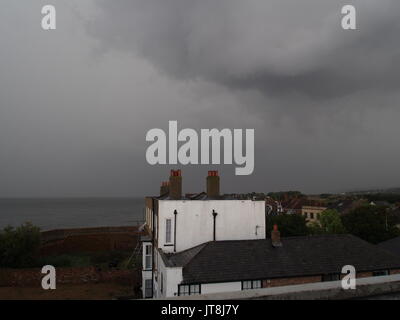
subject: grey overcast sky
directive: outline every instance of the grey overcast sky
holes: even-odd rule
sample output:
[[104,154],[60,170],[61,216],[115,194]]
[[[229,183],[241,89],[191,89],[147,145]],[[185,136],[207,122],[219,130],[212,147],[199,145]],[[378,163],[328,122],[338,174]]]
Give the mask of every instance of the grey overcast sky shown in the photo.
[[[255,172],[249,176],[234,176],[234,166],[183,166],[184,192],[204,191],[206,171],[213,168],[221,171],[222,192],[297,190],[311,193],[400,186],[399,108],[400,94],[400,0],[351,0],[357,9],[357,31],[341,30],[341,7],[350,2],[338,0],[117,0],[2,0],[0,16],[0,197],[115,196],[139,196],[158,193],[160,181],[167,179],[170,166],[150,166],[145,161],[146,131],[157,127],[167,130],[169,120],[178,120],[179,128],[255,128]],[[41,7],[52,3],[57,9],[57,31],[41,30]]]

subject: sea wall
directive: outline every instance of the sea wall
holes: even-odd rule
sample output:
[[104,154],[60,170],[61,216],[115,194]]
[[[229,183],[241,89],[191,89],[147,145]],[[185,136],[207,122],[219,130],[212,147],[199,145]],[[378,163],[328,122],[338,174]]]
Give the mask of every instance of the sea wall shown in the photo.
[[[138,277],[140,276],[138,272],[134,270],[118,270],[100,271],[93,267],[77,267],[73,268],[56,268],[56,282],[59,284],[72,284],[95,283],[99,283],[112,282],[134,286],[139,281]],[[35,268],[33,269],[0,269],[0,287],[32,287],[41,286],[41,280],[45,275],[41,273],[41,268]]]
[[138,231],[138,227],[105,227],[101,228],[89,228],[67,229],[52,230],[50,231],[42,232],[42,244],[40,252],[41,255],[51,255],[66,254],[80,252],[94,252],[120,250],[133,250],[137,244],[140,236],[142,232]]

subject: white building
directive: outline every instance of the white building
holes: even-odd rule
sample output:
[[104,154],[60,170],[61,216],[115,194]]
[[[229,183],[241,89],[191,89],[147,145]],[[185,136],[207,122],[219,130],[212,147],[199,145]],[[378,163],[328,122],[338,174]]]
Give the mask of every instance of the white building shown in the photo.
[[[187,251],[194,252],[204,244],[211,241],[234,240],[248,240],[265,239],[266,232],[265,215],[265,200],[258,200],[247,197],[238,198],[234,196],[219,196],[219,177],[217,171],[209,171],[207,179],[207,192],[184,197],[182,195],[182,178],[180,170],[172,170],[169,183],[163,183],[159,197],[152,197],[146,198],[146,226],[149,236],[143,240],[143,256],[142,289],[144,297],[171,297],[181,294],[186,287],[180,287],[182,280],[182,266],[175,266],[168,261],[167,255]],[[227,288],[223,283],[217,285],[203,286],[202,292],[223,292],[233,288],[230,283]],[[197,291],[193,286],[192,291]]]

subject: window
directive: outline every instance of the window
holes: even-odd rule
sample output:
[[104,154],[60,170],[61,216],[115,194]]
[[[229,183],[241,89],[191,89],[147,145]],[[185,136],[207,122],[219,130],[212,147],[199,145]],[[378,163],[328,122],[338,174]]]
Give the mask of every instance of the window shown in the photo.
[[261,280],[253,280],[251,281],[242,281],[242,290],[257,289],[262,287],[261,284]]
[[338,274],[327,274],[322,276],[322,282],[332,281],[336,281],[340,280],[340,275]]
[[160,278],[160,283],[161,281],[160,288],[161,293],[163,293],[163,273],[161,273]]
[[153,296],[152,283],[152,279],[148,279],[146,280],[145,281],[145,298],[151,298]]
[[200,285],[198,284],[196,285],[190,285],[190,294],[192,295],[196,294],[200,294]]
[[373,272],[373,276],[385,276],[389,275],[389,271],[387,270],[379,270],[381,271],[377,271]]
[[242,290],[245,290],[252,289],[252,281],[242,281]]
[[152,269],[152,246],[153,245],[149,244],[145,246],[145,269],[148,270],[148,269]]
[[178,294],[179,296],[183,296],[192,295],[201,294],[201,285],[199,284],[195,284],[191,285],[179,285],[178,288]]
[[190,295],[190,286],[188,285],[182,285],[184,286],[179,286],[179,296],[185,296]]
[[171,219],[166,219],[166,243],[171,243]]
[[313,219],[314,219],[314,213],[310,213],[310,218]]

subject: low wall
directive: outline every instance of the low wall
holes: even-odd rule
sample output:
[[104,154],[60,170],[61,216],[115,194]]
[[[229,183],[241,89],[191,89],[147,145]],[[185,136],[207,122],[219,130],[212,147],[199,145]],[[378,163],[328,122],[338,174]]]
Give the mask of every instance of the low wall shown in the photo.
[[[120,270],[98,271],[93,267],[85,267],[83,268],[56,268],[56,282],[59,284],[71,284],[94,283],[99,283],[112,282],[134,286],[139,280],[140,275],[134,270]],[[41,269],[35,269],[0,269],[0,287],[32,287],[41,286],[41,280],[45,275],[41,273]]]
[[138,226],[121,226],[119,227],[103,227],[81,228],[57,229],[46,231],[41,232],[41,237],[43,242],[45,242],[64,239],[69,236],[81,235],[96,234],[118,233],[120,232],[125,233],[136,234],[138,231]]
[[341,286],[341,281],[324,282],[280,287],[221,293],[200,295],[187,296],[168,298],[172,300],[263,300],[337,300],[360,299],[384,295],[400,293],[400,274],[395,275],[363,278],[357,280],[357,285],[355,290],[344,290]]
[[44,256],[50,255],[66,254],[80,252],[94,252],[120,250],[133,250],[137,244],[138,236],[127,233],[111,233],[109,234],[104,234],[72,235],[60,240],[52,241],[41,245],[40,254]]
[[100,228],[89,228],[67,229],[54,230],[42,232],[42,245],[40,251],[40,255],[54,255],[81,252],[93,252],[119,250],[134,250],[140,236],[143,232],[138,231],[138,227],[102,227]]

